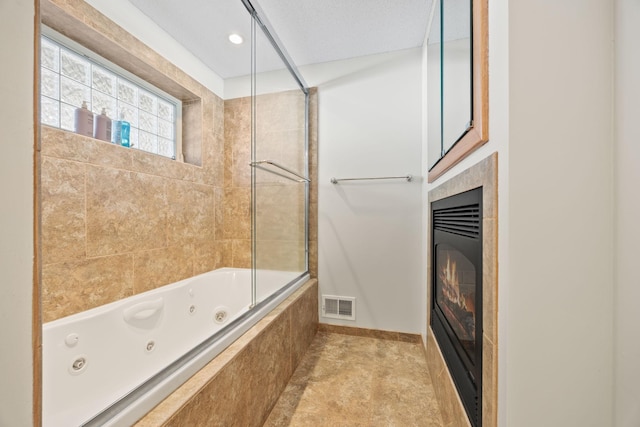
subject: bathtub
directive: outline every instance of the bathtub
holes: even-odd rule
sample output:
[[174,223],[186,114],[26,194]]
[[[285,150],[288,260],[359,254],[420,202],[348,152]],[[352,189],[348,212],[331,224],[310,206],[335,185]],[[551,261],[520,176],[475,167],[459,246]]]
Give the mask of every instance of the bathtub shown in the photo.
[[92,425],[119,426],[130,425],[145,414],[291,294],[308,279],[308,275],[297,272],[257,271],[257,301],[266,300],[250,309],[251,295],[251,270],[222,268],[125,299],[47,323],[43,325],[43,427]]

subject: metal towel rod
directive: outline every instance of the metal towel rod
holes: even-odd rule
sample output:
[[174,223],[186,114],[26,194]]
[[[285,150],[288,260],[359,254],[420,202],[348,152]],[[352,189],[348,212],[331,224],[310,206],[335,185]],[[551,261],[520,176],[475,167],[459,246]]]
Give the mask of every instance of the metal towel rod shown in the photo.
[[380,180],[399,179],[403,179],[407,181],[407,182],[411,182],[413,178],[413,176],[409,174],[410,175],[402,176],[377,177],[350,178],[341,178],[339,179],[335,178],[331,178],[331,180],[330,180],[332,184],[337,184],[341,181],[348,181],[371,180]]
[[[310,182],[310,179],[306,178],[291,170],[271,160],[262,160],[249,163],[250,166],[263,170],[282,177],[296,182]],[[265,168],[263,164],[267,164],[277,168],[283,170],[292,175],[293,175],[299,179],[296,179],[273,170]]]

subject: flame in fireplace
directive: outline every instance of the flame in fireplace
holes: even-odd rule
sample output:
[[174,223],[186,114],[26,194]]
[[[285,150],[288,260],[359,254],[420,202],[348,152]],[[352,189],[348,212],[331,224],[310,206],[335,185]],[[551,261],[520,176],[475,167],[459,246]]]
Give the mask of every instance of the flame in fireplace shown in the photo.
[[443,283],[442,293],[451,302],[458,305],[462,308],[466,308],[466,298],[462,297],[462,294],[460,290],[456,261],[452,261],[448,253],[445,265],[441,269],[439,276]]
[[464,293],[461,289],[458,270],[456,261],[450,257],[449,251],[447,253],[446,261],[442,264],[439,273],[439,277],[442,283],[441,291],[445,306],[448,307],[447,311],[451,314],[449,317],[454,317],[460,324],[453,327],[459,331],[462,339],[468,333],[471,337],[475,336],[475,329],[473,321],[469,322],[463,320],[471,315],[471,319],[475,319],[475,304],[473,292]]

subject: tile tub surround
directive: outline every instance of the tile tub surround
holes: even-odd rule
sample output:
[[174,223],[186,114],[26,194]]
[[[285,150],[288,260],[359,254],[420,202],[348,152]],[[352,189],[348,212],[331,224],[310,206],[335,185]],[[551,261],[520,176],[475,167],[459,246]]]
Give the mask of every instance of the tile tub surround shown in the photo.
[[[243,180],[249,168],[242,155],[250,152],[250,140],[244,132],[250,128],[250,114],[225,114],[226,102],[81,0],[42,0],[42,22],[136,74],[183,101],[183,133],[185,163],[118,146],[42,125],[41,158],[42,286],[42,303],[43,323],[54,320],[220,267],[251,267],[250,216],[250,189]],[[317,253],[317,185],[312,183],[310,213],[310,267],[314,277]],[[270,263],[287,265],[283,260],[299,266],[301,260],[290,256],[299,246],[299,242],[280,241],[274,244]],[[317,179],[316,131],[317,93],[312,89],[310,131],[310,173]],[[285,129],[264,128],[265,135],[290,131]],[[287,96],[286,92],[263,100],[267,103]],[[248,102],[249,98],[238,101],[230,100],[228,104]]]
[[229,265],[224,243],[215,241],[214,233],[215,215],[214,197],[216,184],[203,182],[208,172],[199,167],[125,148],[60,130],[43,126],[41,159],[42,283],[42,300],[43,320],[47,322],[224,266]]
[[[251,268],[251,168],[247,167],[251,160],[251,97],[224,100],[224,141],[225,147],[224,170],[225,183],[224,188],[216,192],[218,226],[216,228],[216,239],[232,241],[232,267]],[[256,169],[257,184],[256,217],[256,236],[260,253],[257,263],[258,268],[292,271],[304,271],[305,252],[303,239],[304,233],[304,185],[279,178]],[[300,173],[304,172],[304,146],[299,143],[304,137],[304,95],[297,90],[256,96],[256,105],[259,117],[256,125],[256,137],[258,141],[255,155],[257,160],[270,159]],[[317,90],[313,87],[310,91],[309,110],[309,171],[312,181],[310,188],[309,236],[310,268],[311,275],[315,278],[317,249],[317,186],[314,182],[317,178]]]
[[[42,142],[43,246],[44,276],[43,309],[46,322],[222,266],[251,267],[250,219],[251,187],[231,187],[203,184],[195,182],[203,168],[120,147],[64,131],[44,126]],[[282,231],[277,223],[265,223],[263,228],[275,244],[271,265],[301,269],[299,241],[277,241],[275,236]],[[311,210],[310,235],[317,236],[317,215]],[[299,209],[289,212],[280,210],[281,215],[293,215],[300,224],[301,204],[297,203]],[[316,254],[317,237],[310,244],[311,254]],[[278,197],[278,187],[268,187],[268,192]],[[291,197],[291,193],[283,192],[280,200]],[[64,284],[70,276],[73,288]],[[113,288],[114,278],[120,287]]]
[[[430,207],[431,202],[482,186],[483,192],[483,318],[482,423],[483,427],[492,427],[497,425],[497,357],[498,333],[497,329],[498,275],[497,223],[498,219],[498,186],[497,182],[498,160],[497,152],[430,191],[428,195]],[[426,349],[428,365],[444,419],[444,426],[456,427],[469,424],[467,417],[432,331],[429,325],[431,321],[428,317],[427,322],[428,327]],[[427,262],[428,270],[428,301],[431,302],[432,278],[432,251],[429,249]],[[432,236],[429,234],[429,248],[433,247]],[[430,306],[426,311],[430,317]]]
[[311,279],[270,313],[162,402],[134,425],[138,427],[175,426],[237,426],[257,427],[263,424],[316,335],[318,323],[317,302],[318,288],[316,279]]
[[183,142],[187,164],[133,149],[129,149],[46,126],[41,127],[41,180],[39,190],[41,194],[42,252],[42,310],[44,323],[230,264],[230,242],[215,241],[215,191],[224,187],[224,101],[82,0],[41,0],[41,18],[43,23],[74,40],[183,101]]

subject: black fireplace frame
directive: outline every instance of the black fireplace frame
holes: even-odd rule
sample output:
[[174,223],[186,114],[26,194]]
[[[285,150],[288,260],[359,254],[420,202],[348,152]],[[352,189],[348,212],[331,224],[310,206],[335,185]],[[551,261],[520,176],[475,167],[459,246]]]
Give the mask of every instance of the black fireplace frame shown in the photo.
[[[482,206],[483,195],[482,186],[474,189],[432,202],[431,207],[432,257],[430,319],[432,329],[472,426],[481,427],[482,423],[482,349],[483,339],[482,282],[483,272],[482,251],[483,247]],[[441,244],[451,245],[474,264],[476,277],[475,306],[475,357],[469,357],[455,335],[441,308],[437,304],[436,297],[438,254],[437,248]]]

